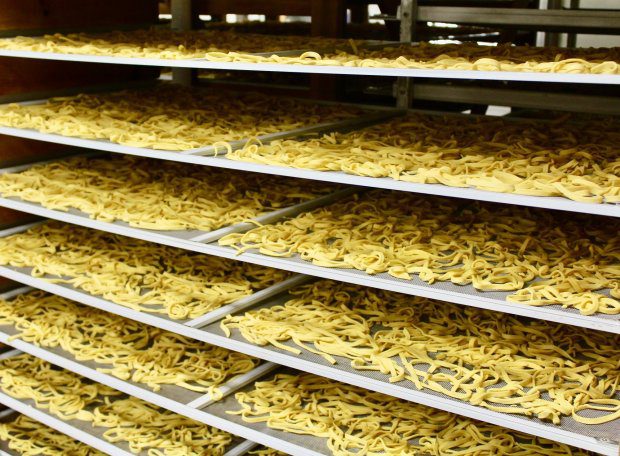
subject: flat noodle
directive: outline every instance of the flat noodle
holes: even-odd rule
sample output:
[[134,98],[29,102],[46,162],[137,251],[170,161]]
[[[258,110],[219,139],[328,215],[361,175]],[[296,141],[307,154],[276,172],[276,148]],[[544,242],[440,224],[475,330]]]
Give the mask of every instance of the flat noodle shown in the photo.
[[24,415],[19,415],[11,421],[0,423],[0,440],[7,442],[9,448],[20,455],[27,456],[104,456],[105,454],[89,446],[55,430]]
[[222,90],[212,91],[169,84],[163,84],[152,89],[130,90],[108,93],[86,94],[61,98],[53,98],[42,104],[19,105],[9,104],[0,106],[0,125],[87,139],[101,139],[127,146],[172,151],[183,151],[209,146],[215,146],[222,150],[229,148],[229,141],[249,139],[257,136],[300,128],[325,122],[333,122],[357,116],[365,112],[360,109],[342,105],[315,104],[290,98],[272,97],[257,93],[233,92]]
[[64,420],[77,420],[90,421],[94,420],[91,408],[101,404],[101,397],[118,397],[121,393],[105,385],[82,380],[82,378],[68,371],[59,369],[46,362],[28,354],[23,354],[8,359],[0,360],[0,387],[4,393],[18,399],[28,399],[33,400],[38,408],[44,409]]
[[511,121],[499,118],[464,117],[412,114],[360,130],[346,133],[332,133],[318,138],[277,140],[265,145],[254,143],[227,153],[227,158],[270,165],[327,171],[339,171],[354,175],[379,178],[387,177],[406,182],[476,188],[488,191],[538,196],[561,196],[576,201],[592,203],[620,203],[620,156],[618,152],[620,124],[611,118],[576,124],[568,117],[557,118],[552,122],[528,121]]
[[126,443],[134,455],[146,451],[149,456],[202,456],[207,455],[222,456],[232,441],[232,435],[132,397],[127,398],[117,391],[99,384],[91,382],[73,373],[54,368],[49,363],[25,354],[6,360],[0,361],[0,383],[2,391],[15,398],[34,400],[37,406],[64,420],[77,420],[91,423],[95,426],[107,428],[103,435],[104,440],[113,443]]
[[174,248],[56,222],[49,222],[22,233],[0,239],[0,264],[33,268],[32,275],[53,283],[64,283],[137,311],[163,314],[174,320],[196,318],[286,279],[290,273]]
[[250,451],[248,454],[260,456],[286,456],[286,453],[280,451],[265,447],[262,447],[262,448],[255,450]]
[[93,361],[101,365],[97,370],[120,378],[145,385],[158,392],[162,385],[173,385],[197,392],[207,393],[216,398],[222,397],[218,387],[237,376],[249,372],[260,363],[257,359],[219,347],[211,345],[96,309],[81,305],[69,300],[39,291],[33,291],[16,297],[9,301],[0,300],[0,325],[10,325],[18,331],[13,337],[47,348],[59,347],[71,354],[79,361]]
[[[620,419],[620,336],[542,321],[522,319],[505,314],[325,280],[292,290],[290,299],[281,305],[257,309],[238,316],[228,316],[220,324],[227,335],[236,328],[245,339],[256,345],[270,345],[296,353],[302,352],[284,343],[289,342],[305,351],[316,353],[335,365],[337,357],[346,358],[354,369],[379,372],[388,376],[391,382],[410,381],[420,390],[429,390],[496,411],[533,417],[559,424],[563,415],[585,424],[600,424]],[[583,411],[589,411],[590,417],[583,416]]]
[[241,252],[255,248],[264,255],[288,257],[298,254],[302,259],[324,267],[353,268],[371,274],[386,273],[399,279],[410,280],[413,274],[428,283],[447,281],[460,285],[471,284],[476,290],[511,292],[507,301],[536,306],[559,305],[579,310],[582,315],[607,314],[620,315],[620,222],[615,219],[601,219],[590,216],[584,217],[516,207],[420,196],[400,192],[370,191],[362,196],[302,214],[290,220],[255,228],[245,233],[228,235],[219,240],[220,245],[234,246]]
[[107,158],[94,158],[78,157],[37,166],[19,173],[0,174],[0,193],[5,197],[17,197],[26,201],[39,203],[47,208],[64,211],[74,208],[89,214],[91,218],[107,222],[124,221],[135,227],[157,230],[202,230],[208,232],[227,226],[248,221],[266,213],[316,198],[340,188],[329,184],[318,185],[314,182],[250,173],[242,173],[165,161],[126,156],[114,156]]
[[528,72],[586,74],[620,74],[620,48],[574,48],[514,46],[508,43],[495,46],[480,45],[473,43],[447,44],[434,44],[423,42],[416,45],[405,45],[375,49],[362,49],[359,53],[339,52],[324,55],[317,59],[315,55],[306,56],[310,60],[318,60],[314,64],[321,65],[337,65],[357,67],[416,69]]
[[80,54],[142,58],[171,59],[221,59],[223,55],[239,53],[243,56],[247,53],[257,53],[307,49],[350,48],[350,40],[291,35],[269,35],[219,30],[186,31],[182,32],[162,29],[149,30],[118,31],[96,34],[79,33],[36,36],[19,36],[11,38],[0,39],[0,49],[40,52],[50,52],[68,54]]
[[427,454],[435,456],[454,455],[513,455],[524,456],[533,454],[550,456],[587,455],[587,452],[564,445],[448,413],[309,374],[292,375],[278,374],[272,380],[255,383],[254,389],[236,394],[241,410],[232,413],[240,415],[244,421],[251,423],[264,423],[271,428],[293,433],[326,438],[328,447],[334,456],[342,456],[354,454],[367,455],[413,455]]
[[[473,43],[447,44],[440,45],[423,42],[416,45],[387,46],[383,48],[364,49],[361,42],[309,37],[275,36],[218,31],[189,32],[175,32],[164,30],[142,30],[101,34],[57,34],[40,37],[14,37],[0,40],[0,49],[112,56],[169,59],[193,59],[198,58],[214,62],[268,63],[302,65],[451,70],[499,71],[598,74],[620,74],[620,56],[617,48],[569,48],[516,46],[509,44],[486,46]],[[282,50],[304,50],[308,50],[298,55],[280,56],[268,53]],[[267,53],[259,56],[251,53]]]

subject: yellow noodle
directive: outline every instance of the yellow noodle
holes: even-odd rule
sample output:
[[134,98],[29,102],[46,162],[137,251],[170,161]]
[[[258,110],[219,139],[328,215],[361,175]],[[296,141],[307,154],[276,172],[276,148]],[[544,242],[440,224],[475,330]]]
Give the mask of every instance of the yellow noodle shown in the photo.
[[163,314],[175,320],[195,318],[288,278],[289,273],[224,259],[97,231],[53,222],[49,222],[19,234],[0,239],[0,264],[33,268],[32,275],[56,283],[66,283],[92,294],[138,311]]
[[236,412],[228,412],[241,415],[244,421],[252,423],[264,423],[271,428],[293,433],[326,438],[329,449],[336,456],[355,454],[380,455],[412,455],[429,454],[433,456],[499,454],[523,456],[537,454],[552,456],[585,455],[589,453],[574,448],[476,421],[395,398],[308,374],[294,375],[278,374],[274,379],[255,383],[254,389],[236,394],[236,398],[242,408]]
[[0,300],[0,325],[10,325],[18,331],[13,337],[47,348],[59,347],[75,356],[78,361],[94,361],[102,366],[97,369],[122,379],[144,384],[157,391],[164,385],[174,385],[195,391],[208,393],[215,397],[221,396],[218,387],[238,375],[248,372],[258,365],[258,360],[239,353],[233,352],[96,309],[81,305],[63,298],[38,291],[20,295],[10,301]]
[[356,54],[340,52],[323,55],[318,60],[315,55],[308,58],[312,64],[325,65],[338,65],[360,67],[418,69],[529,72],[597,74],[620,74],[620,48],[574,48],[514,46],[510,44],[502,44],[495,46],[478,45],[473,43],[449,44],[438,45],[423,42],[417,45],[404,45],[373,50],[362,50]]
[[55,367],[46,362],[27,354],[23,354],[4,360],[0,360],[0,387],[4,393],[19,399],[29,399],[34,401],[37,407],[47,410],[64,420],[70,420],[74,419],[92,421],[93,415],[89,408],[101,403],[101,397],[108,396],[112,397],[121,395],[121,393],[107,386],[83,380],[75,374]]
[[207,58],[220,59],[230,53],[258,53],[288,50],[319,49],[335,47],[349,48],[349,40],[291,35],[269,35],[249,33],[240,33],[224,30],[191,31],[181,32],[162,29],[152,29],[150,30],[118,31],[96,34],[79,33],[36,36],[19,36],[0,40],[0,49],[23,50],[58,53],[168,59],[188,59]]
[[298,254],[302,259],[324,267],[354,268],[370,274],[387,273],[396,278],[410,280],[414,274],[427,283],[447,281],[460,285],[471,284],[476,290],[509,292],[508,300],[526,305],[541,306],[557,304],[579,310],[583,315],[604,314],[620,314],[620,226],[617,220],[602,220],[596,217],[571,215],[506,206],[419,196],[405,193],[373,191],[363,195],[300,215],[290,220],[255,228],[245,233],[228,235],[219,240],[219,244],[233,246],[241,251],[256,249],[262,254],[288,257]]
[[226,153],[228,158],[271,165],[327,171],[340,171],[350,174],[377,178],[386,177],[407,182],[476,188],[489,191],[539,196],[562,196],[576,201],[596,203],[620,203],[620,156],[617,151],[620,136],[618,123],[611,119],[574,124],[566,117],[551,122],[529,121],[512,121],[496,118],[438,116],[412,114],[403,118],[399,118],[361,130],[347,133],[332,133],[322,137],[303,140],[279,140],[263,145],[252,143],[243,148]]
[[224,149],[228,142],[302,127],[319,123],[337,121],[359,115],[364,111],[356,108],[339,105],[320,105],[293,99],[266,96],[256,93],[234,93],[221,90],[215,91],[164,84],[152,89],[133,90],[50,99],[46,103],[26,105],[10,104],[0,106],[0,125],[88,139],[102,139],[128,146],[174,151],[180,151],[216,145]]
[[331,185],[317,185],[311,182],[251,173],[239,173],[211,168],[128,156],[115,156],[108,158],[91,158],[79,157],[37,166],[23,172],[0,175],[0,193],[5,197],[17,197],[25,201],[36,202],[50,209],[65,211],[73,208],[85,212],[92,218],[108,222],[124,221],[135,227],[159,230],[180,230],[191,229],[209,231],[249,220],[265,213],[315,198],[339,188]]
[[[617,48],[581,48],[573,49],[553,47],[542,48],[504,44],[496,46],[485,46],[469,43],[436,45],[424,42],[413,46],[407,45],[368,49],[360,48],[360,43],[341,40],[311,37],[275,36],[229,32],[225,31],[177,32],[166,30],[141,30],[100,34],[57,34],[40,37],[28,37],[22,36],[0,40],[0,49],[128,57],[172,59],[192,59],[197,58],[218,62],[273,63],[283,64],[388,68],[431,69],[563,73],[620,74],[620,56]],[[308,50],[297,55],[281,56],[269,53],[282,50]],[[251,53],[267,53],[259,56]]]
[[93,383],[73,373],[54,368],[48,363],[28,355],[21,355],[14,358],[0,361],[0,387],[5,393],[17,398],[34,400],[39,408],[46,409],[52,414],[66,420],[72,419],[92,423],[92,425],[107,428],[103,435],[104,440],[114,443],[126,443],[134,455],[146,450],[150,456],[201,456],[205,454],[222,456],[232,441],[232,435],[155,406],[135,398],[118,397],[121,393],[99,384]]
[[103,456],[103,453],[66,435],[44,425],[24,415],[19,415],[11,421],[0,423],[0,440],[7,442],[9,448],[20,455],[27,456],[64,456],[68,455],[75,456]]
[[597,413],[597,423],[613,421],[620,407],[620,336],[535,320],[523,320],[509,315],[331,281],[320,281],[291,291],[292,297],[282,305],[264,308],[225,318],[220,325],[228,335],[232,329],[238,329],[244,338],[257,345],[292,343],[301,348],[319,354],[332,363],[336,357],[344,358],[354,369],[376,371],[389,376],[392,382],[410,380],[420,389],[429,389],[473,404],[560,423],[562,416],[571,416],[577,421],[587,423],[589,419],[578,412],[595,409],[600,401],[607,401],[604,413]]

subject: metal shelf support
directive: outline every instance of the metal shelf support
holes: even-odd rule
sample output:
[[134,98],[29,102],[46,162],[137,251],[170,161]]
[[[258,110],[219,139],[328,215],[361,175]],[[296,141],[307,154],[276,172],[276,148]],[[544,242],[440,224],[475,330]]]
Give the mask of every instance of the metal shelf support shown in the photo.
[[[412,42],[413,38],[416,21],[418,7],[417,0],[401,0],[400,13],[400,42]],[[401,109],[408,109],[411,104],[413,96],[413,87],[412,78],[400,77],[396,83],[396,91],[397,107]]]

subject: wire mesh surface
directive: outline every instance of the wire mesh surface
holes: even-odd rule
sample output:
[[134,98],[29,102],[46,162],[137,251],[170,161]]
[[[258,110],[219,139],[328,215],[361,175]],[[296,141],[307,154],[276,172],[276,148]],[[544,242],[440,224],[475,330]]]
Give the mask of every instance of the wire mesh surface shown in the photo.
[[[233,394],[203,409],[206,412],[234,423],[239,424],[261,433],[299,446],[316,452],[320,454],[327,455],[331,454],[327,446],[327,441],[325,438],[289,433],[269,428],[265,423],[249,423],[242,420],[241,416],[228,413],[227,412],[240,410],[241,407],[235,398]],[[273,372],[258,380],[259,381],[265,380],[274,377]],[[254,386],[250,385],[239,390],[240,392],[252,390]],[[282,368],[279,372],[283,372]]]
[[[366,378],[380,381],[388,385],[397,385],[415,391],[421,391],[431,397],[435,397],[451,401],[454,405],[470,405],[466,402],[454,399],[447,395],[427,389],[423,390],[418,390],[412,382],[407,380],[393,383],[389,382],[389,376],[376,371],[363,371],[354,369],[351,365],[351,359],[339,356],[333,356],[337,363],[333,365],[318,355],[302,349],[291,341],[278,341],[282,344],[301,351],[299,355],[267,345],[261,348],[277,353],[308,361],[326,368],[355,375],[361,378]],[[562,417],[560,426],[538,419],[519,416],[506,413],[506,418],[513,420],[519,420],[547,428],[551,430],[558,429],[588,437],[603,439],[613,442],[620,442],[620,419],[598,425],[590,425],[582,424],[569,417]],[[268,302],[257,305],[253,310],[280,305],[287,300],[287,296],[282,296]],[[225,336],[220,327],[220,321],[202,328],[204,331],[222,336]],[[242,342],[249,343],[241,334],[239,330],[232,328],[231,333],[231,339]],[[580,413],[586,417],[600,416],[599,412],[588,410]],[[426,369],[429,366],[416,365],[415,368]],[[396,361],[400,364],[398,358],[392,358]],[[502,382],[498,387],[505,386]]]

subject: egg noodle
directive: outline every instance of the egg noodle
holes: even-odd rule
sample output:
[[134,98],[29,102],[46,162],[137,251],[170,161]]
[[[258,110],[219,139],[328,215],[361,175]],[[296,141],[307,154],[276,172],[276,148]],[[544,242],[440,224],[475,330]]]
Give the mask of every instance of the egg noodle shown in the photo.
[[122,379],[146,385],[158,392],[162,385],[172,385],[198,392],[207,393],[214,397],[222,397],[217,387],[239,375],[248,372],[258,365],[258,360],[245,355],[214,346],[96,309],[81,305],[69,300],[39,291],[33,291],[16,297],[9,301],[0,300],[0,325],[10,325],[18,332],[13,337],[47,348],[59,347],[71,354],[79,361],[93,361],[101,365],[97,370]]
[[47,208],[64,211],[74,208],[83,211],[95,219],[108,222],[124,221],[135,227],[158,230],[179,230],[190,229],[208,231],[247,221],[268,212],[316,198],[338,188],[332,185],[317,185],[313,182],[251,173],[242,173],[172,162],[127,156],[113,156],[106,158],[94,158],[78,157],[36,166],[20,173],[8,173],[0,175],[0,193],[5,197],[17,197],[23,200],[38,203]]
[[23,232],[0,239],[0,264],[33,268],[32,275],[54,283],[70,284],[76,288],[134,310],[165,315],[174,320],[195,318],[282,281],[288,277],[290,273],[188,251],[89,229],[56,222],[48,222]]
[[509,44],[499,44],[495,46],[479,45],[474,43],[446,44],[434,44],[423,42],[415,45],[388,46],[380,48],[362,49],[354,53],[340,51],[335,53],[320,55],[310,54],[302,57],[316,60],[315,65],[338,65],[356,67],[450,70],[497,71],[558,73],[589,74],[620,74],[620,47],[604,48],[573,48],[516,46]]
[[0,440],[7,442],[9,449],[13,450],[18,454],[24,456],[104,456],[105,454],[91,447],[40,423],[24,415],[18,415],[10,421],[0,423]]
[[290,35],[268,35],[253,33],[242,33],[224,30],[175,31],[163,29],[119,31],[97,34],[79,33],[63,34],[59,33],[40,36],[22,36],[0,39],[0,49],[23,50],[38,52],[46,52],[142,58],[167,59],[219,59],[230,53],[238,53],[242,56],[247,53],[259,53],[292,50],[317,49],[340,47],[344,49],[350,48],[350,41],[343,39]]
[[367,455],[416,455],[427,454],[435,456],[496,454],[525,456],[534,454],[560,456],[589,454],[577,449],[449,413],[309,374],[278,374],[271,380],[254,383],[254,389],[236,394],[236,399],[242,407],[237,413],[248,423],[264,423],[271,428],[297,434],[326,438],[329,449],[334,456],[342,456],[354,454]]
[[206,454],[222,456],[232,441],[232,436],[224,432],[132,397],[127,398],[119,392],[107,387],[90,381],[73,373],[53,367],[48,363],[26,354],[0,361],[0,387],[3,392],[15,398],[33,400],[38,408],[47,410],[53,415],[65,420],[77,420],[91,423],[93,426],[106,428],[103,437],[107,442],[127,444],[132,453],[137,454],[144,451],[150,456],[202,456]]
[[471,284],[476,290],[510,292],[506,300],[526,305],[543,306],[556,304],[579,310],[583,315],[604,314],[620,314],[620,223],[615,219],[606,218],[604,223],[597,217],[542,211],[516,207],[376,190],[298,216],[290,220],[255,228],[247,232],[228,235],[220,239],[219,244],[237,248],[239,252],[254,249],[265,255],[284,257],[298,255],[302,259],[324,267],[353,268],[370,274],[387,273],[393,277],[410,281],[413,274],[428,283],[448,281],[460,285]]
[[[34,37],[19,36],[0,40],[0,49],[42,52],[164,59],[202,59],[215,62],[276,63],[280,64],[414,69],[502,71],[562,73],[619,74],[620,51],[616,48],[575,48],[514,46],[510,44],[488,46],[472,43],[448,44],[433,44],[425,42],[414,45],[380,46],[364,48],[360,42],[312,37],[278,36],[238,33],[230,31],[205,31],[179,32],[154,30],[120,31],[103,34],[57,34]],[[284,50],[301,50],[298,54],[277,55],[272,53]]]
[[379,178],[386,177],[407,182],[429,184],[441,184],[453,187],[468,187],[489,191],[539,196],[562,196],[576,201],[594,203],[620,203],[620,156],[617,151],[620,140],[619,123],[609,119],[572,124],[569,117],[556,118],[553,122],[529,121],[513,121],[500,118],[469,116],[446,116],[422,114],[411,114],[405,117],[398,118],[360,130],[346,133],[331,133],[318,138],[277,140],[267,144],[250,143],[245,147],[227,153],[227,158],[270,165],[327,171],[339,171],[354,175]]
[[291,299],[280,305],[262,308],[236,316],[228,316],[220,325],[229,337],[232,329],[238,329],[245,339],[256,345],[271,345],[295,354],[303,353],[297,347],[321,356],[334,365],[340,357],[357,370],[376,371],[389,376],[390,382],[410,381],[419,390],[427,389],[499,412],[519,414],[560,423],[561,416],[569,416],[583,424],[600,424],[620,418],[620,336],[542,321],[521,319],[505,314],[330,281],[320,281],[291,291]]
[[13,104],[0,105],[0,125],[87,139],[100,139],[127,146],[173,151],[183,151],[209,146],[216,146],[224,150],[229,141],[241,140],[326,122],[334,122],[363,114],[362,109],[341,105],[316,104],[290,98],[274,97],[248,92],[232,92],[219,89],[215,91],[169,84],[162,84],[150,89],[128,90],[109,93],[82,94],[76,96],[53,98],[41,104]]

